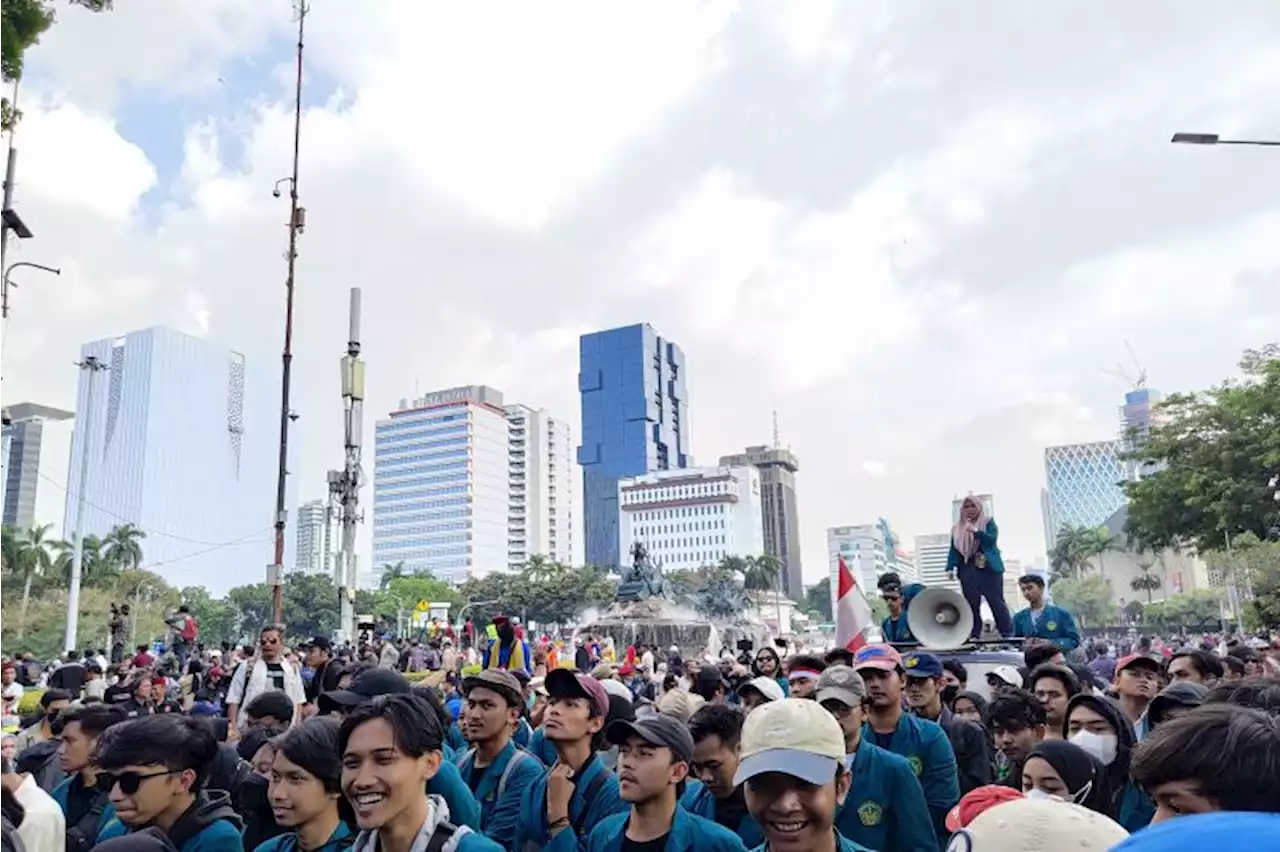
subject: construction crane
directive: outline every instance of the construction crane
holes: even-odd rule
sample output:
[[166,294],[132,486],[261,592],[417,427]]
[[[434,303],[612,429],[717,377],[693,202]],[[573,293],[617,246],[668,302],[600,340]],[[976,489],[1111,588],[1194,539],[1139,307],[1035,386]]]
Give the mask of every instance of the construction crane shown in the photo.
[[1146,387],[1147,379],[1147,370],[1139,363],[1133,348],[1127,339],[1124,343],[1136,372],[1132,372],[1119,362],[1114,369],[1103,369],[1102,372],[1121,378],[1131,385],[1132,390],[1138,390]]

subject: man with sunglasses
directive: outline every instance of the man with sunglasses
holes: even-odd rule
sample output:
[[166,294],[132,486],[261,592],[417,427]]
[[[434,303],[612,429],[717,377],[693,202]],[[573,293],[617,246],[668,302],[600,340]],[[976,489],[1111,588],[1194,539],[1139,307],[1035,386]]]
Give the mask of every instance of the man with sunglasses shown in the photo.
[[889,617],[882,621],[881,628],[885,643],[914,643],[919,642],[909,628],[907,610],[910,600],[924,588],[921,584],[908,584],[904,586],[898,574],[891,571],[880,576],[876,583],[889,612]]
[[[132,831],[151,826],[161,830],[179,852],[243,852],[242,820],[232,807],[228,793],[203,791],[206,771],[217,752],[217,743],[210,728],[199,720],[172,715],[158,715],[111,726],[101,737],[96,758],[102,787],[109,789],[109,803],[115,808],[117,820]],[[99,839],[113,830],[110,824]]]
[[258,655],[241,663],[233,673],[226,700],[228,712],[228,739],[236,739],[240,736],[237,723],[240,709],[250,703],[261,694],[273,691],[285,693],[296,708],[306,703],[306,697],[300,674],[297,669],[285,656],[282,628],[269,624],[260,631]]

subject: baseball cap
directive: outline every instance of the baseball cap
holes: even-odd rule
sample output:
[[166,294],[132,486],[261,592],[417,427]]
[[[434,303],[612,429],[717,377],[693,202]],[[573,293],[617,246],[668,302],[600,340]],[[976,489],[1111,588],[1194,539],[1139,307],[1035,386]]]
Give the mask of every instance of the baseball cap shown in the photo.
[[688,727],[673,717],[659,714],[633,720],[616,720],[610,723],[606,730],[606,738],[612,745],[622,745],[632,737],[637,737],[651,745],[669,748],[678,761],[691,762],[693,758],[694,743]]
[[1184,852],[1199,852],[1199,850],[1241,848],[1241,838],[1249,838],[1247,846],[1252,852],[1280,852],[1280,814],[1263,812],[1212,812],[1183,816],[1149,826],[1114,848],[1113,852]]
[[492,669],[485,669],[478,673],[464,678],[461,685],[464,695],[476,687],[488,688],[501,694],[514,706],[520,706],[523,702],[523,690],[519,681],[509,670]]
[[303,644],[303,649],[318,648],[327,651],[331,650],[332,646],[330,641],[327,637],[321,636],[314,636]]
[[761,676],[752,679],[739,687],[738,692],[739,696],[749,689],[755,691],[767,701],[780,701],[786,697],[776,680],[769,677]]
[[694,691],[699,692],[706,691],[711,692],[718,688],[728,689],[728,685],[721,671],[715,664],[705,664],[698,670]]
[[901,659],[906,677],[929,678],[942,677],[944,671],[941,661],[933,654],[918,652],[910,652]]
[[967,826],[979,815],[995,805],[1023,798],[1023,794],[1019,791],[1007,786],[996,784],[989,784],[977,787],[962,796],[957,804],[948,812],[945,822],[946,828],[953,833]]
[[593,677],[571,670],[558,668],[548,673],[544,681],[544,687],[550,697],[570,697],[585,698],[592,702],[596,715],[607,717],[610,705],[608,695],[602,684]]
[[325,705],[350,708],[381,695],[412,693],[412,687],[402,674],[393,670],[377,668],[364,671],[354,677],[346,689],[329,691],[321,694],[319,701],[322,710],[326,710]]
[[866,686],[861,676],[851,667],[844,665],[833,665],[823,671],[818,680],[815,697],[819,703],[829,700],[835,700],[849,707],[856,707],[861,705],[866,695]]
[[896,671],[902,668],[902,661],[899,652],[889,644],[870,644],[862,647],[855,653],[854,669],[870,668],[888,672]]
[[1022,688],[1024,681],[1023,676],[1015,666],[1009,665],[1000,665],[995,667],[987,673],[987,677],[994,677],[1013,687]]
[[1069,845],[1073,849],[1108,849],[1130,836],[1126,830],[1108,817],[1078,805],[1059,801],[1021,798],[988,808],[955,834],[950,848],[955,847],[957,837],[964,836],[968,842],[957,847],[977,852],[1054,852]]
[[535,693],[539,695],[545,696],[548,694],[545,687],[545,677],[541,676],[537,677],[531,678],[529,685],[530,689]]
[[845,758],[845,746],[843,733],[835,718],[816,702],[804,699],[787,698],[765,704],[746,716],[740,742],[741,759],[733,783],[739,785],[756,776],[767,773],[783,773],[820,786],[831,782]]
[[1117,679],[1122,671],[1129,667],[1141,664],[1150,669],[1158,672],[1162,669],[1162,665],[1150,656],[1143,654],[1131,654],[1119,659],[1116,664],[1115,675]]

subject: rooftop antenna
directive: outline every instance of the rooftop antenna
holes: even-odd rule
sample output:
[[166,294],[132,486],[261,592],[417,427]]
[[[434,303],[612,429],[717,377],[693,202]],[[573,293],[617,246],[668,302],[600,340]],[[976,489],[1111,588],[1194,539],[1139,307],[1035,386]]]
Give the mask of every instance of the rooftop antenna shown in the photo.
[[777,410],[775,408],[772,413],[772,425],[773,447],[775,450],[780,449],[780,435]]

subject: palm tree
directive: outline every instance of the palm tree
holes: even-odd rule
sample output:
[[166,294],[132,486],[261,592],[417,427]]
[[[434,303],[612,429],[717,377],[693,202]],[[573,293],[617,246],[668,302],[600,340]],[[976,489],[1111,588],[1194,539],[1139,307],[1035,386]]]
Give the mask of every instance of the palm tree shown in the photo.
[[381,590],[386,590],[392,581],[408,575],[403,559],[394,564],[387,563],[383,565],[381,573],[379,586]]
[[1106,526],[1100,526],[1089,531],[1086,541],[1089,556],[1097,556],[1100,575],[1105,581],[1105,570],[1104,557],[1107,552],[1117,550],[1121,539],[1117,536],[1113,536]]
[[41,526],[34,525],[25,532],[10,533],[10,540],[5,546],[5,560],[9,566],[10,572],[18,578],[23,586],[18,634],[19,640],[25,637],[27,615],[32,584],[36,578],[50,573],[53,565],[50,549],[52,543],[47,537],[53,524],[48,524]]
[[544,556],[539,554],[529,556],[523,570],[524,577],[534,584],[544,583],[561,574],[565,571],[565,566],[557,562],[548,559]]
[[746,557],[747,570],[744,576],[744,587],[757,592],[757,609],[763,621],[760,592],[771,591],[775,592],[775,603],[778,621],[777,628],[780,634],[782,629],[781,616],[781,591],[780,586],[782,563],[777,557],[771,554],[763,554],[758,557]]
[[[81,568],[81,580],[83,585],[101,585],[119,577],[122,571],[120,564],[103,556],[103,542],[97,535],[89,534],[85,536]],[[75,542],[60,540],[50,543],[55,554],[52,575],[69,587],[74,562]]]
[[1078,578],[1089,568],[1090,549],[1093,537],[1093,531],[1086,527],[1069,524],[1063,524],[1056,535],[1054,548],[1049,554],[1052,569],[1057,576],[1067,576]]
[[143,559],[143,553],[140,542],[147,537],[145,531],[132,524],[126,522],[112,528],[102,540],[104,548],[103,555],[106,560],[118,566],[120,570],[138,569]]

